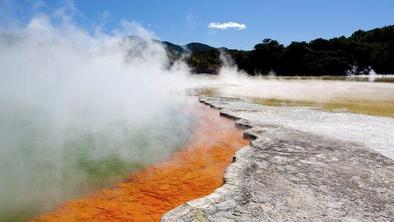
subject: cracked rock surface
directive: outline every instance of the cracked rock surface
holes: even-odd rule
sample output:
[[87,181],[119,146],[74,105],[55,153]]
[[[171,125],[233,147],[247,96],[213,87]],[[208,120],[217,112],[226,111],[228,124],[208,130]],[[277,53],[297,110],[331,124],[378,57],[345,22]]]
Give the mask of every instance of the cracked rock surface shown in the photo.
[[[251,143],[236,153],[233,163],[227,168],[224,178],[225,184],[213,193],[205,197],[187,202],[164,215],[161,221],[394,221],[394,162],[391,157],[394,148],[391,143],[394,138],[386,121],[390,122],[394,119],[374,117],[363,115],[336,113],[332,114],[314,110],[301,108],[271,107],[244,103],[236,99],[201,97],[200,101],[220,110],[221,115],[234,119],[237,126],[247,128],[244,135],[252,139]],[[342,138],[338,136],[344,129],[337,125],[337,133],[332,133],[324,122],[327,118],[335,118],[345,124],[352,125],[354,121],[361,125],[371,121],[376,124],[370,127],[378,128],[367,131],[363,141],[359,135],[364,129],[350,133]],[[383,130],[378,127],[385,128],[389,131],[372,141],[368,141],[369,137]],[[313,123],[302,126],[302,118],[308,118]],[[284,114],[294,112],[291,116],[275,118],[275,114]],[[286,123],[297,116],[301,118],[293,120],[300,125],[294,125]],[[320,126],[316,123],[319,119],[323,122]]]

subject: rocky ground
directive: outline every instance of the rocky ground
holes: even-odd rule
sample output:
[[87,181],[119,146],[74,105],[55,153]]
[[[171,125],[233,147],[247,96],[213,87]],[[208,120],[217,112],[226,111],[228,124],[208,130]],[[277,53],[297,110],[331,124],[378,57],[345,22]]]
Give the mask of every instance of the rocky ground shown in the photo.
[[210,195],[184,204],[167,213],[162,217],[162,221],[394,221],[394,163],[393,159],[394,141],[394,119],[346,113],[331,113],[306,108],[270,107],[245,103],[237,99],[201,97],[200,101],[220,110],[221,115],[234,119],[237,126],[245,128],[245,136],[251,139],[251,143],[236,153],[234,160],[225,173],[225,184]]

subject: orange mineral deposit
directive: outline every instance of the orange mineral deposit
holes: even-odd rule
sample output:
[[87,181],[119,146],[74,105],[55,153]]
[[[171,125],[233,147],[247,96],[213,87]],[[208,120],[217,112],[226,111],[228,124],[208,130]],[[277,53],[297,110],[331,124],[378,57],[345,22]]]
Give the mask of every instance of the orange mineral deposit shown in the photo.
[[179,151],[175,153],[166,161],[153,165],[135,173],[115,187],[97,192],[89,196],[64,203],[52,212],[40,216],[32,221],[151,221],[159,221],[162,215],[172,209],[190,200],[202,197],[211,193],[223,184],[223,177],[225,169],[231,162],[234,152],[248,143],[242,136],[242,131],[234,127],[234,122],[218,115],[218,112],[206,106],[198,104],[196,113],[198,120],[190,141]]

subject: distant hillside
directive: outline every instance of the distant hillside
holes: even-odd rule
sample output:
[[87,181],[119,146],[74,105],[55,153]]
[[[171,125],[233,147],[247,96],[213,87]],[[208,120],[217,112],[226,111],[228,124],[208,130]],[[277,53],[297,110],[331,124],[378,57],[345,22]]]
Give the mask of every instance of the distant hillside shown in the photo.
[[167,41],[160,41],[167,49],[175,53],[180,54],[185,53],[185,51],[184,47],[171,43]]
[[205,52],[213,50],[217,49],[213,47],[202,43],[193,42],[182,46],[181,45],[177,45],[167,41],[160,41],[156,40],[161,43],[169,50],[173,52],[181,54],[184,53],[194,53]]
[[210,46],[205,44],[193,42],[194,43],[190,43],[184,46],[189,50],[191,51],[189,52],[196,53],[205,52],[215,50],[216,48]]
[[171,65],[175,60],[182,58],[182,54],[186,56],[185,60],[187,64],[191,67],[194,73],[199,73],[216,74],[220,68],[221,64],[219,50],[211,46],[201,43],[197,43],[195,42],[187,44],[183,46],[178,45],[165,41],[160,42],[164,45],[167,50],[167,55],[169,56]]
[[233,59],[239,69],[251,75],[266,74],[273,71],[278,75],[285,75],[289,76],[298,75],[332,75],[363,74],[367,73],[373,68],[377,73],[394,74],[394,25],[392,25],[367,31],[359,30],[355,32],[349,37],[342,36],[330,39],[324,39],[320,38],[307,42],[293,42],[287,46],[282,45],[278,41],[270,39],[265,39],[260,43],[256,44],[253,49],[249,51],[221,48],[216,48],[205,44],[194,42],[182,46],[164,41],[159,41],[166,47],[171,64],[176,60],[185,57],[185,61],[192,69],[194,73],[200,73],[217,74],[222,64],[220,60],[220,54],[219,49],[228,53]]

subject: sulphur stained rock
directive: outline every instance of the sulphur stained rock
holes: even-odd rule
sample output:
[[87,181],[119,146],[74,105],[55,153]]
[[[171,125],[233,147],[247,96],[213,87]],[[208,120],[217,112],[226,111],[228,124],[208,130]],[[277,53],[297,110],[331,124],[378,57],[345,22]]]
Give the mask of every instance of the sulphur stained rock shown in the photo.
[[[235,119],[237,125],[246,128],[245,136],[254,140],[250,144],[236,153],[234,162],[228,168],[225,174],[225,184],[210,195],[184,204],[167,213],[163,216],[162,221],[391,221],[394,216],[394,161],[388,157],[393,152],[390,148],[390,138],[384,138],[384,133],[372,143],[367,139],[382,128],[365,134],[365,142],[358,136],[358,132],[353,132],[342,140],[338,135],[327,129],[328,122],[319,127],[313,123],[309,126],[295,126],[287,123],[285,117],[275,118],[275,113],[297,112],[290,114],[287,118],[296,117],[298,112],[310,114],[306,117],[315,122],[320,118],[324,119],[329,113],[302,108],[295,108],[283,111],[284,107],[267,107],[245,103],[232,99],[202,97],[201,101],[214,107],[220,109],[221,115]],[[380,120],[363,115],[352,117],[340,117],[344,114],[340,113],[335,118],[344,121],[342,125],[352,125],[354,120],[375,121],[374,128],[385,127]],[[374,144],[383,144],[385,147],[373,147]],[[302,119],[294,119],[297,123],[302,123]],[[378,151],[385,150],[383,155]],[[340,125],[337,129],[341,133]],[[265,114],[269,120],[264,119]]]

